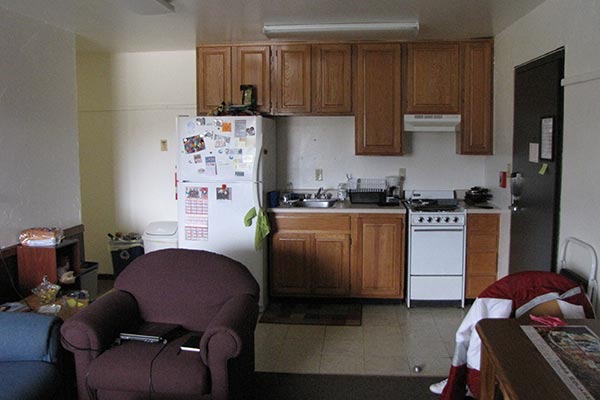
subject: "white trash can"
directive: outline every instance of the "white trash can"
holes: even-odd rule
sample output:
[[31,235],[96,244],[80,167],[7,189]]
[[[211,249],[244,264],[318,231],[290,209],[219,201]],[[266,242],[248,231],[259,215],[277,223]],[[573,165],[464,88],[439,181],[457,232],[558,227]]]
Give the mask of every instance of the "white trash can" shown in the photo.
[[157,221],[149,224],[142,236],[145,254],[157,250],[172,248],[178,248],[178,235],[177,233],[178,225],[176,221]]

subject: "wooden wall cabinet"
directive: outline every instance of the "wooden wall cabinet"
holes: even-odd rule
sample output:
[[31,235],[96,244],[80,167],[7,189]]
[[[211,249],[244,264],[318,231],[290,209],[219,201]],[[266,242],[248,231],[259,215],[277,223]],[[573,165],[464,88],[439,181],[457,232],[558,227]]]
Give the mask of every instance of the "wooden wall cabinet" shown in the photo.
[[497,280],[497,273],[499,226],[499,214],[467,214],[467,221],[466,266],[466,298],[475,298],[486,288]]
[[53,283],[58,283],[58,278],[57,269],[69,263],[69,270],[74,271],[77,276],[80,272],[80,268],[81,262],[79,240],[63,240],[59,245],[48,247],[36,247],[19,245],[17,248],[17,257],[19,281],[21,291],[27,294],[32,289],[40,284],[44,276],[47,276],[49,281]]
[[404,265],[405,239],[405,216],[397,214],[358,214],[353,220],[353,253],[351,273],[352,291],[352,297],[399,299],[404,298],[404,280],[405,270]]
[[401,45],[396,43],[386,43],[384,44],[357,44],[356,49],[356,77],[354,85],[355,133],[355,151],[357,155],[402,155],[401,84]]
[[228,46],[224,47],[197,47],[197,109],[198,115],[206,114],[216,107],[220,105],[223,101],[227,102],[231,100],[232,91],[231,82],[231,47]]
[[460,49],[458,43],[432,42],[425,43],[408,43],[407,48],[407,82],[405,90],[406,94],[406,106],[405,113],[410,114],[460,114]]
[[274,103],[273,114],[281,115],[307,114],[311,112],[311,48],[310,44],[301,44],[297,45],[280,45],[272,46],[275,59],[274,71],[273,94],[273,99]]
[[240,85],[245,84],[255,85],[257,89],[257,109],[262,112],[269,113],[271,108],[270,46],[241,46],[197,47],[197,111],[199,115],[206,114],[223,102],[230,104],[241,104],[242,99]]
[[248,84],[256,86],[257,94],[257,110],[266,113],[271,113],[271,78],[270,73],[271,69],[270,56],[270,46],[265,45],[263,46],[236,46],[232,47],[232,104],[242,104],[240,85]]
[[322,45],[312,45],[312,113],[316,114],[337,115],[350,115],[352,111],[352,46],[348,44],[324,44]]
[[462,92],[463,103],[462,110],[462,126],[457,138],[457,154],[489,155],[493,154],[493,135],[492,131],[493,119],[493,41],[485,41],[469,42],[461,43],[461,53],[463,65]]
[[302,214],[275,214],[273,218],[274,233],[271,239],[271,260],[269,268],[270,284],[270,294],[274,296],[347,296],[350,291],[350,216],[341,214],[334,215]]

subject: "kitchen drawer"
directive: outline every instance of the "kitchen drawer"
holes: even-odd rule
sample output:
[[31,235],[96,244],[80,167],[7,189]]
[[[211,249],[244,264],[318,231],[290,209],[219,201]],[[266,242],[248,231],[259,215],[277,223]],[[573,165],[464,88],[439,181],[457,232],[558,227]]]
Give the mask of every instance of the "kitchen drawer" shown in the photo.
[[467,233],[481,233],[498,234],[499,222],[499,215],[495,214],[479,214],[475,215],[467,215]]
[[351,227],[350,219],[350,215],[328,214],[319,213],[311,214],[283,214],[279,213],[272,219],[274,231],[288,230],[299,231],[322,231],[349,232]]

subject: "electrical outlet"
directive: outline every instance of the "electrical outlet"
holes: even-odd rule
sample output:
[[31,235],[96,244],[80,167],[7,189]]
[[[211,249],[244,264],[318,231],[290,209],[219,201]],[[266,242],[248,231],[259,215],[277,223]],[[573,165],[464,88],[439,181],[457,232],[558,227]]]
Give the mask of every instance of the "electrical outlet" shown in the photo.
[[315,180],[318,181],[322,181],[323,179],[323,170],[321,169],[315,169]]
[[406,176],[406,168],[400,168],[399,170],[399,174],[400,178],[405,178]]
[[168,151],[168,144],[167,140],[163,139],[164,140],[160,140],[160,150],[164,152],[164,151]]

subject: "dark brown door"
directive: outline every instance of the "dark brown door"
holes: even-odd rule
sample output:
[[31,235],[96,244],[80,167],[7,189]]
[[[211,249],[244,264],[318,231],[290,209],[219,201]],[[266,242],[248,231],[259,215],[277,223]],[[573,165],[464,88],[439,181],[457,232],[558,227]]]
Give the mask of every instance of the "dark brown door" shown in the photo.
[[[563,92],[561,81],[564,75],[564,50],[560,49],[515,69],[514,135],[513,144],[513,174],[520,173],[522,177],[521,192],[519,198],[515,201],[511,217],[510,273],[531,270],[555,271],[558,244],[560,204],[563,103]],[[552,121],[551,134],[542,135],[543,130],[542,123]],[[536,152],[540,157],[536,161]]]

